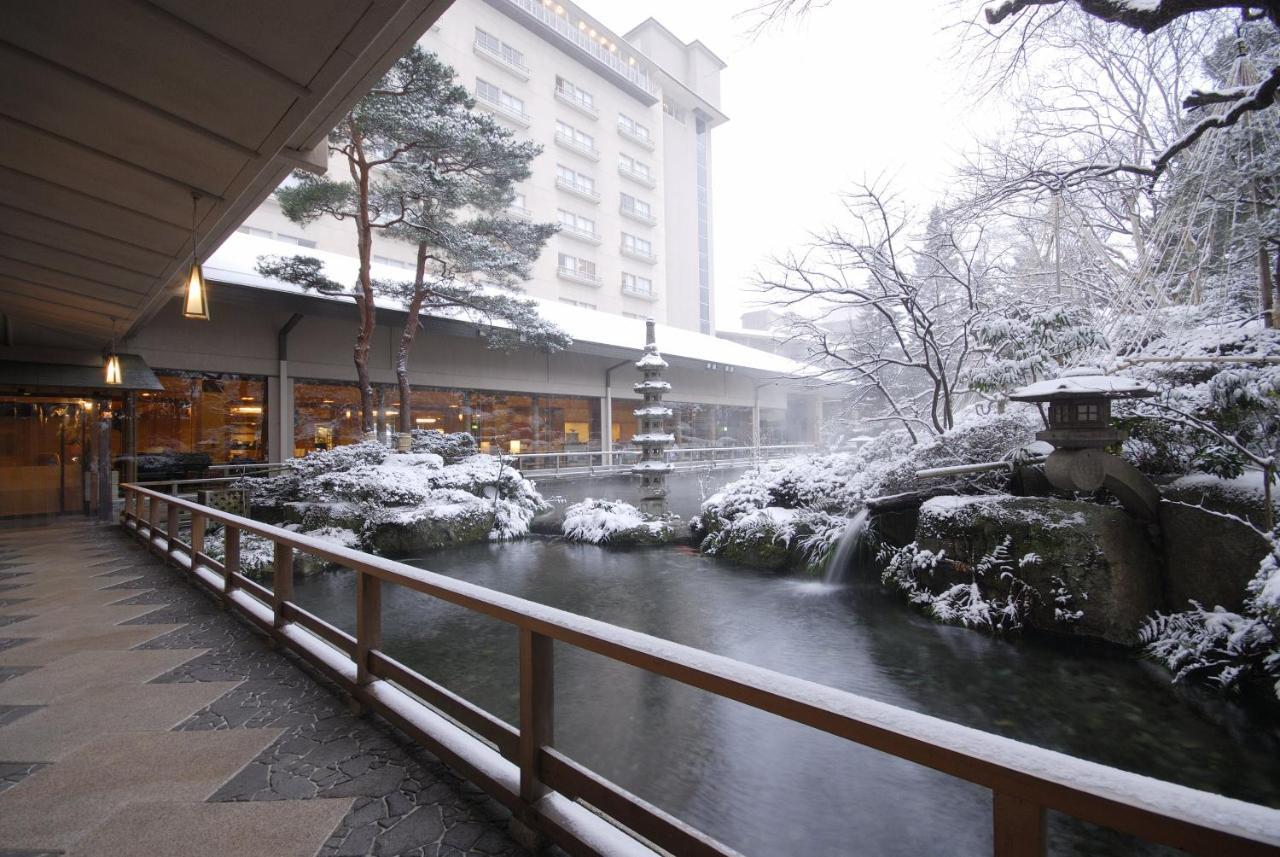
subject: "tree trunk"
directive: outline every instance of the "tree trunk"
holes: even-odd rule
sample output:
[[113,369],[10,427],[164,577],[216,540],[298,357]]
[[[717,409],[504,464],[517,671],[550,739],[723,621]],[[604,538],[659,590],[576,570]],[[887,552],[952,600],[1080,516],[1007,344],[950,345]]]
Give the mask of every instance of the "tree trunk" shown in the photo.
[[400,394],[399,431],[406,434],[412,430],[413,424],[410,383],[408,377],[408,367],[409,357],[416,333],[420,325],[420,312],[426,296],[425,284],[426,242],[419,242],[413,293],[407,307],[407,313],[397,357],[396,371]]
[[363,153],[360,149],[359,164],[351,167],[357,178],[358,200],[356,224],[357,228],[359,267],[358,277],[360,293],[356,300],[360,310],[360,324],[354,351],[354,358],[361,403],[361,430],[366,436],[375,430],[373,397],[368,368],[368,360],[372,338],[376,325],[376,309],[371,274],[371,259],[372,229],[369,214],[369,178],[370,168],[364,161]]

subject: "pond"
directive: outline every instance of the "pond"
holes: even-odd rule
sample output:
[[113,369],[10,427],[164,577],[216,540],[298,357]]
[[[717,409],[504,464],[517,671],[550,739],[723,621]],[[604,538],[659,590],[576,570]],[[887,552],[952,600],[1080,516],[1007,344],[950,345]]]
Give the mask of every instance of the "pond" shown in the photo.
[[[1280,807],[1280,736],[1260,715],[1198,691],[1171,687],[1166,674],[1149,664],[1121,655],[1072,651],[1033,641],[1011,643],[927,621],[870,581],[838,589],[701,558],[685,547],[617,552],[550,538],[445,550],[413,564],[476,584],[1054,750],[1230,796]],[[990,797],[986,790],[649,674],[558,644],[556,658],[556,745],[569,756],[748,855],[851,855],[991,854]],[[501,623],[394,586],[384,590],[384,643],[389,654],[512,724],[517,719],[517,645],[515,632]],[[299,604],[349,631],[354,627],[354,574],[332,571],[296,581]],[[1176,853],[1139,848],[1117,835],[1051,817],[1052,854]]]

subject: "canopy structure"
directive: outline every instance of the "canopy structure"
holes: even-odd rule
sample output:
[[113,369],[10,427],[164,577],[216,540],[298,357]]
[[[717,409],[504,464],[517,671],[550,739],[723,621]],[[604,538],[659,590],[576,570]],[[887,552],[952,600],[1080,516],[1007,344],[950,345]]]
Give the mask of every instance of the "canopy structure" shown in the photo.
[[197,255],[205,259],[295,167],[322,169],[326,159],[324,138],[339,118],[446,9],[450,0],[276,0],[270,3],[205,3],[198,0],[137,0],[118,4],[91,0],[6,4],[0,45],[0,237],[0,344],[102,347],[111,340],[113,328],[124,334],[164,306],[191,262],[194,212]]

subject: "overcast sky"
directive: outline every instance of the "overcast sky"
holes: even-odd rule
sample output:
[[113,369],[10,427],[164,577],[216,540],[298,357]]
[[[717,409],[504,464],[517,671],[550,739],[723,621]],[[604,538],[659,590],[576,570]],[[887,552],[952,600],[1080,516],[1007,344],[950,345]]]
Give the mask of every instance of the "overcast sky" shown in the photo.
[[948,67],[955,36],[943,30],[960,14],[953,5],[935,0],[903,0],[893,3],[840,0],[753,38],[749,33],[753,18],[736,16],[755,0],[647,0],[642,4],[617,0],[582,0],[584,8],[620,33],[652,15],[683,40],[699,39],[729,64],[722,74],[722,108],[730,120],[712,133],[713,207],[717,324],[737,328],[746,302],[744,287],[769,254],[804,241],[806,234],[840,217],[839,193],[865,178],[891,177],[905,196],[922,206],[944,191],[950,165],[974,137],[974,113],[960,93],[964,71]]

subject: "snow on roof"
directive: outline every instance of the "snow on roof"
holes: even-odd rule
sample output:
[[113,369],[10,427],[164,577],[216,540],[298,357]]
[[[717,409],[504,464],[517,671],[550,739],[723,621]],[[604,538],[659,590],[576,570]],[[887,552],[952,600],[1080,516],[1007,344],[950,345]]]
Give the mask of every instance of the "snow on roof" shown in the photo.
[[1020,401],[1041,401],[1091,395],[1102,395],[1108,398],[1123,398],[1152,396],[1157,394],[1141,382],[1131,378],[1099,374],[1065,375],[1059,378],[1043,380],[1024,387],[1010,394],[1009,399]]
[[[264,256],[312,256],[324,262],[326,276],[342,284],[354,284],[359,267],[354,256],[287,245],[268,239],[236,232],[232,234],[203,265],[206,278],[213,281],[285,293],[306,294],[300,287],[258,274],[256,268],[258,258]],[[658,323],[657,337],[666,355],[733,366],[773,375],[801,378],[815,374],[802,364],[785,357],[706,334]],[[534,297],[542,316],[562,329],[575,341],[632,349],[642,346],[645,341],[645,321]],[[412,275],[410,271],[374,262],[372,267],[374,278],[409,281]],[[393,299],[379,299],[376,306],[390,310],[403,309]],[[312,294],[313,296],[346,303],[347,298]],[[450,318],[449,313],[429,313],[441,318]]]

